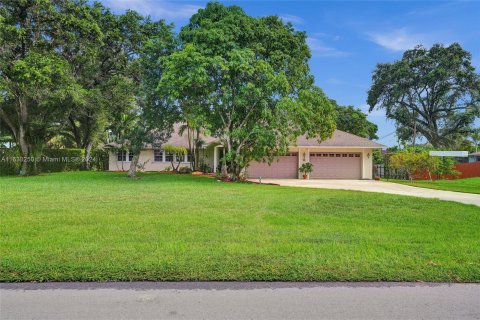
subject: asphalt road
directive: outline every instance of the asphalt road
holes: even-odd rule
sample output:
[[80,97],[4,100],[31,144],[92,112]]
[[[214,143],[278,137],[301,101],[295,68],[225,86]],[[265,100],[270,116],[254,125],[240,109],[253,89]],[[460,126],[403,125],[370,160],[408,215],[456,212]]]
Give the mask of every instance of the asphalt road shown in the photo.
[[167,283],[144,282],[140,283],[92,283],[0,284],[0,320],[15,319],[480,319],[480,284],[376,283],[243,283],[233,282]]

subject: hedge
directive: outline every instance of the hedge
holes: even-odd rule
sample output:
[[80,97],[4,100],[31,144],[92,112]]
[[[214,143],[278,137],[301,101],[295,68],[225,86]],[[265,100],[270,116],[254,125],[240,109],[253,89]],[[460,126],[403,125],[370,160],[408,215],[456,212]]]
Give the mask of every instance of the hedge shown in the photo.
[[[42,156],[34,159],[32,157],[32,161],[36,161],[37,165],[38,171],[42,173],[69,171],[74,171],[82,169],[84,164],[84,150],[80,149],[44,149]],[[21,169],[20,153],[18,148],[14,147],[15,148],[0,148],[0,175],[17,175]]]

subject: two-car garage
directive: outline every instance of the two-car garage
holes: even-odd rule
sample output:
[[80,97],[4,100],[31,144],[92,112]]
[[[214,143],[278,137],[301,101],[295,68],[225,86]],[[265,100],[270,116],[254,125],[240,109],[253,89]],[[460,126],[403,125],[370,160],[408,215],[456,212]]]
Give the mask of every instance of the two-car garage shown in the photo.
[[303,136],[297,138],[296,144],[291,146],[287,155],[280,157],[271,164],[255,162],[251,162],[246,171],[248,177],[252,179],[256,179],[260,177],[274,179],[297,179],[302,178],[297,169],[304,163],[309,162],[313,164],[313,172],[309,174],[309,179],[373,179],[373,151],[384,148],[385,146],[365,138],[361,137],[340,130],[336,130],[331,137],[323,141]]
[[[309,160],[313,165],[313,171],[310,175],[310,179],[362,179],[362,162],[361,153],[355,152],[345,153],[347,152],[311,152],[309,155]],[[280,157],[270,165],[266,163],[256,162],[251,162],[247,170],[248,178],[258,178],[295,179],[299,177],[298,169],[299,165],[298,154],[296,151]]]
[[310,161],[313,165],[313,171],[310,175],[310,178],[315,179],[361,179],[362,175],[361,153],[331,153],[310,153]]

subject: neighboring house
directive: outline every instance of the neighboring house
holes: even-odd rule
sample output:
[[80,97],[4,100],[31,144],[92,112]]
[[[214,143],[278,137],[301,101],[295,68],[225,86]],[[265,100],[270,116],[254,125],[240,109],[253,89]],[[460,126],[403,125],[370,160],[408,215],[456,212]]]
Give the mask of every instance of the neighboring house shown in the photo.
[[474,153],[470,153],[468,156],[468,161],[469,163],[478,162],[480,161],[480,152],[476,152]]
[[[303,136],[298,138],[296,145],[292,145],[286,155],[279,157],[270,164],[252,161],[246,169],[246,173],[249,178],[301,178],[298,168],[304,163],[310,161],[313,165],[313,171],[309,177],[315,179],[372,179],[372,154],[375,149],[381,149],[385,146],[364,138],[338,130],[336,130],[331,138],[319,143],[314,139],[307,139]],[[140,152],[139,164],[145,164],[145,171],[162,171],[171,166],[170,162],[173,156],[160,149],[155,149],[148,145]],[[218,171],[223,147],[213,137],[202,137],[206,144],[200,153],[200,161],[209,166],[214,172]],[[109,154],[109,171],[127,170],[133,156],[124,151],[116,152],[112,150]],[[178,126],[176,126],[175,132],[166,144],[188,147],[188,140],[185,133],[182,137],[178,133]],[[180,166],[189,166],[190,155],[185,155]]]

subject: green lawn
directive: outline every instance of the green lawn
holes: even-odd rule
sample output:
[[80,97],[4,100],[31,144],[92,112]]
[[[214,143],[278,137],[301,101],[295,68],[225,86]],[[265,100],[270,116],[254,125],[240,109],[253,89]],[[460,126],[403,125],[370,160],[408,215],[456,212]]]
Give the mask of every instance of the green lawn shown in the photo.
[[128,180],[123,173],[74,172],[26,178],[14,177],[0,177],[0,281],[182,280],[223,280],[378,281],[437,281],[480,282],[480,209],[474,206],[428,199],[349,191],[281,187],[277,186],[218,182],[211,178],[153,173],[143,174],[139,180]]
[[424,180],[413,181],[397,180],[388,180],[386,181],[393,182],[413,186],[432,189],[435,189],[452,191],[469,193],[480,194],[480,176],[475,178],[471,178],[450,180],[438,180],[434,181]]

